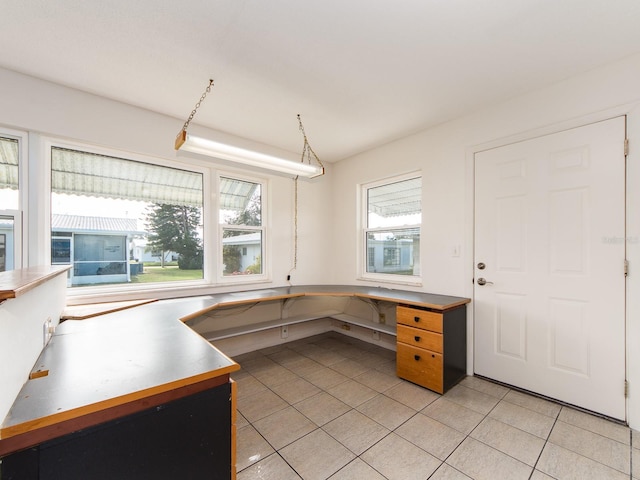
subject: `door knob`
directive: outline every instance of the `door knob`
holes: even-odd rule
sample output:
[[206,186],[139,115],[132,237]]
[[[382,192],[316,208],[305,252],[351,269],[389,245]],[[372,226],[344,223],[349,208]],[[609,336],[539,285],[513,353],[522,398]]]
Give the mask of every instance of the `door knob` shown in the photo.
[[483,279],[482,277],[477,279],[477,284],[481,286],[488,285],[493,285],[493,282],[487,281],[484,277]]

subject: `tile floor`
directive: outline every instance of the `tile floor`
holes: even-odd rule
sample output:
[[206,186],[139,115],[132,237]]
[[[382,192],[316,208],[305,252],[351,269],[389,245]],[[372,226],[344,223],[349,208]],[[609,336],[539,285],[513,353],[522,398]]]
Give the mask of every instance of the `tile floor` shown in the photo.
[[395,377],[395,352],[336,333],[329,333],[235,357],[243,369],[232,375],[238,384],[237,480],[261,479],[278,480],[300,479],[363,480],[400,479],[463,480],[628,479],[640,479],[640,433],[621,425],[477,378],[469,377],[442,396]]

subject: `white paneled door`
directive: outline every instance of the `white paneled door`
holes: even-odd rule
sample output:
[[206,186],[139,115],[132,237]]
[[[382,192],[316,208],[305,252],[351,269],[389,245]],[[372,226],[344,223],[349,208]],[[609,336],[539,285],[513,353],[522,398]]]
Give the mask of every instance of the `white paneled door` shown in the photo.
[[625,156],[624,151],[625,117],[613,119],[477,153],[475,159],[474,346],[474,370],[478,374],[619,419],[625,419]]

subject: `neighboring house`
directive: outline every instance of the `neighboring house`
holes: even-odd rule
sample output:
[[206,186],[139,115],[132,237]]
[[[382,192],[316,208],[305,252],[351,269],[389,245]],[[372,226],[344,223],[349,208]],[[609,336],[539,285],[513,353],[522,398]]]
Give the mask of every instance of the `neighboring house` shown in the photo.
[[136,219],[59,215],[53,214],[52,219],[51,256],[51,264],[69,264],[74,266],[70,272],[69,285],[82,285],[106,283],[120,283],[130,281],[131,274],[129,262],[129,246],[134,236],[147,234],[138,230]]
[[408,239],[386,240],[388,239],[369,240],[367,254],[368,272],[383,273],[395,273],[404,272],[409,275],[417,274],[413,271],[418,265],[417,258],[414,258],[414,254],[419,252],[419,245],[416,246],[413,239],[407,238]]
[[[162,252],[152,249],[148,247],[148,241],[145,233],[145,236],[136,236],[132,238],[130,246],[131,246],[132,257],[136,262],[145,263],[153,262],[162,263]],[[178,253],[171,251],[164,252],[164,263],[170,262],[178,260]]]
[[257,232],[242,235],[226,237],[222,240],[223,246],[237,246],[240,253],[240,268],[238,272],[227,272],[230,273],[239,273],[246,272],[248,267],[257,263],[261,254],[261,233]]

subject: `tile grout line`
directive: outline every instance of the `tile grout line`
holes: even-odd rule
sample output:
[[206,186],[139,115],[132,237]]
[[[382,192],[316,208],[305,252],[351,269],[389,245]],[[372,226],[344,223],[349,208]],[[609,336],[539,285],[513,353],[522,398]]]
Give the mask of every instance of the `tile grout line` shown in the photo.
[[630,439],[629,437],[630,453],[629,463],[630,467],[630,472],[629,476],[630,480],[633,480],[633,472],[634,474],[633,465],[633,447],[634,449],[633,442],[633,431],[630,427],[629,431]]
[[[533,468],[532,473],[530,477],[535,473],[537,466],[543,453],[549,442],[549,439],[556,425],[559,420],[560,415],[564,406],[562,406],[558,411],[557,415],[555,416],[553,424],[550,429],[544,444],[537,458]],[[549,475],[546,472],[545,475]]]
[[[486,413],[481,421],[472,429],[467,433],[462,441],[451,451],[447,457],[443,460],[441,465],[446,463],[447,461],[455,452],[471,435],[479,426],[485,419],[489,417],[490,413],[495,409],[508,393],[508,392],[497,400],[499,401]],[[456,471],[460,471],[458,469],[447,463],[448,466],[455,469]],[[485,393],[475,389],[471,387],[466,387],[478,392]],[[469,408],[456,402],[453,402],[465,408]],[[444,399],[444,394],[440,397]],[[488,445],[486,445],[491,448],[495,448]],[[463,471],[462,474],[466,475]],[[451,399],[447,401],[452,401]],[[476,439],[470,437],[474,440]],[[479,442],[484,443],[485,442]],[[497,398],[499,397],[494,397]],[[500,452],[503,453],[505,452]],[[513,458],[515,457],[510,457]]]
[[[384,428],[388,430],[388,431],[383,437],[367,447],[365,451],[357,455],[341,442],[323,428],[328,422],[321,426],[317,424],[298,409],[295,405],[288,402],[269,387],[265,385],[265,388],[275,395],[287,404],[284,408],[291,407],[313,423],[316,427],[310,432],[299,438],[302,438],[320,429],[334,440],[344,447],[354,455],[354,458],[341,467],[335,472],[330,475],[334,475],[344,469],[357,459],[384,477],[384,475],[371,465],[362,459],[362,455],[381,442],[385,439],[389,437],[389,434],[394,433],[398,435],[397,430],[421,413],[432,420],[439,421],[421,412],[439,398],[447,398],[443,395],[429,402],[426,406],[419,410],[415,410],[411,407],[413,411],[409,418],[403,421],[392,429],[384,425],[378,421],[357,409],[361,404],[357,406],[348,405],[349,409],[348,411],[337,417],[338,418],[351,412],[355,411],[365,416],[372,421]],[[469,432],[464,435],[464,437],[446,457],[443,461],[431,454],[430,454],[439,461],[439,465],[430,476],[434,475],[450,457],[453,453],[457,451],[462,443],[470,437],[478,429],[479,425],[485,421],[498,406],[503,401],[511,404],[510,400],[505,400],[505,397],[512,391],[520,392],[518,391],[520,390],[508,388],[506,393],[500,397],[497,396],[493,397],[499,400],[497,402]],[[551,427],[547,433],[546,438],[540,437],[544,442],[539,454],[533,463],[532,470],[528,478],[531,479],[534,475],[543,453],[550,443],[550,438],[555,428],[559,425],[558,422],[561,421],[559,418],[565,405],[560,405],[560,410],[554,416],[550,416],[553,420]],[[372,388],[358,380],[354,377],[350,377],[332,367],[336,364],[328,365],[318,362],[310,357],[308,357],[302,353],[296,351],[297,354],[302,356],[319,364],[321,367],[329,369],[339,374],[345,375],[348,379],[344,382],[351,380],[354,382],[369,388],[375,392],[374,399],[380,395],[405,405],[403,403],[387,395],[387,393],[394,387],[390,387],[380,392],[377,388]],[[287,366],[275,360],[268,355],[263,356],[276,364],[286,369],[292,373],[298,378],[310,383],[320,390],[309,398],[324,393],[331,396],[339,401],[342,401],[330,393],[324,388],[320,387]],[[630,457],[629,461],[630,469],[629,478],[633,479],[633,465],[632,461],[633,453],[633,432],[629,429],[629,447]],[[278,455],[292,470],[297,476],[302,476],[283,458],[279,450],[273,449]],[[392,376],[390,373],[384,370],[378,370],[377,366],[368,368],[367,372],[373,372],[373,371]],[[262,434],[253,426],[253,422],[248,422],[267,443],[272,449],[273,447]],[[319,348],[323,348],[324,350],[331,351],[337,354],[342,354],[340,352],[324,346],[319,346]],[[353,362],[361,363],[354,359],[357,357],[345,356],[345,359]],[[465,384],[465,387],[478,392],[486,394],[484,391],[476,389]],[[600,434],[597,432],[592,432],[588,429],[584,429],[594,434],[609,438],[605,435]],[[522,463],[526,463],[510,455],[504,454]],[[536,411],[515,403],[513,404],[529,410]],[[423,449],[409,440],[405,439],[410,443],[421,449]],[[453,402],[463,407],[470,408],[457,402]],[[460,471],[452,466],[447,464],[448,467],[458,471]],[[256,377],[254,377],[258,382],[263,383]],[[249,464],[243,471],[252,466]],[[601,462],[597,462],[603,465],[608,466]],[[247,371],[248,375],[254,375]],[[576,452],[572,452],[580,455],[585,456]],[[584,457],[593,460],[591,457]],[[355,376],[357,377],[363,375],[361,374]],[[580,428],[577,424],[575,427]],[[384,362],[380,362],[381,366]],[[272,355],[277,352],[273,352]],[[489,445],[487,446],[494,448]]]
[[[308,417],[302,412],[295,407],[295,404],[290,403],[290,402],[283,398],[278,394],[269,386],[265,385],[265,388],[284,401],[289,406],[277,411],[278,412],[287,408],[291,407],[302,415],[314,424],[316,428],[304,435],[290,443],[282,447],[283,448],[317,431],[317,430],[321,430],[341,445],[343,446],[355,456],[354,460],[360,458],[361,454],[357,455],[353,452],[345,445],[324,429],[323,426],[317,425],[313,420]],[[288,463],[281,454],[280,451],[282,449],[276,449],[274,445],[272,445],[269,441],[253,424],[255,422],[248,422],[249,424],[265,441],[274,451],[278,456],[283,459],[295,473],[300,476],[299,472],[296,471],[294,467]],[[319,395],[324,392],[339,401],[341,400],[334,396],[325,389],[318,386],[307,380],[301,375],[278,362],[272,359],[270,359],[278,365],[288,370],[299,378],[308,382],[317,387],[320,391],[314,395],[308,398],[311,398],[316,395]],[[366,417],[369,418],[373,421],[389,431],[384,437],[376,442],[367,449],[368,450],[388,436],[396,430],[391,430],[386,427],[368,416]],[[355,410],[356,412],[361,413],[357,408],[350,405],[349,404],[350,410],[335,418],[339,418]],[[350,380],[352,380],[362,385],[367,386],[352,378],[345,375],[348,379],[338,385],[345,383]],[[323,366],[322,367],[330,369],[335,372],[344,375],[336,370],[327,365],[319,364]],[[351,463],[353,460],[348,463],[332,474],[333,475],[341,470]],[[258,382],[262,383],[259,379],[254,376],[249,371],[248,374],[255,378]],[[376,391],[376,395],[384,395],[384,392],[380,392]],[[303,354],[298,353],[298,354],[315,361],[309,357],[308,357]],[[251,464],[246,467],[242,471],[243,471],[255,464]],[[411,418],[412,418],[420,412],[416,412]],[[372,468],[374,468],[366,462],[364,462]],[[265,355],[265,357],[269,357],[269,355]],[[369,369],[374,371],[375,369]],[[276,411],[271,414],[276,413]],[[274,386],[281,385],[279,384]],[[379,473],[382,475],[382,473],[378,472]]]
[[[393,433],[399,428],[411,419],[417,415],[421,413],[418,409],[413,415],[399,425],[393,429],[389,429],[384,425],[381,424],[374,419],[363,413],[358,410],[357,407],[353,407],[349,404],[350,410],[344,413],[336,418],[339,418],[355,410],[355,411],[364,415],[368,418],[382,427],[388,430],[387,434],[373,444],[368,447],[365,451],[358,455],[353,452],[345,445],[328,432],[321,426],[316,425],[317,428],[299,438],[303,438],[308,435],[320,429],[341,445],[342,445],[349,451],[355,455],[355,459],[345,465],[331,475],[333,475],[348,466],[352,462],[356,459],[360,459],[362,461],[371,468],[377,472],[384,477],[384,475],[372,466],[368,464],[368,463],[361,459],[361,455],[372,448]],[[285,460],[280,453],[280,451],[275,449],[273,445],[258,431],[258,432],[264,439],[274,450],[274,452],[278,454],[299,476],[299,473]],[[309,418],[297,409],[294,404],[289,403],[285,399],[281,397],[268,386],[265,385],[267,389],[272,391],[276,395],[286,402],[297,411],[301,413],[306,418],[315,424],[315,422]],[[309,381],[298,373],[290,369],[286,366],[272,359],[276,363],[286,369],[290,371],[298,377],[306,381]],[[391,387],[386,390],[382,392],[375,390],[376,396],[381,395],[385,396],[385,397],[395,401],[398,401],[384,394],[384,392],[394,387]],[[345,376],[348,379],[341,383],[345,383],[350,380],[360,384],[368,388],[371,388],[366,385],[351,377]],[[314,386],[318,387],[322,391],[317,394],[318,395],[323,392],[335,398],[339,401],[341,400],[334,396],[325,389],[318,386],[314,384]],[[323,366],[321,367],[327,368],[337,373],[344,375],[343,373],[336,370],[330,365],[319,364]],[[310,359],[310,360],[317,361],[305,355],[298,352],[298,354]],[[368,370],[380,371],[374,368]],[[252,423],[250,423],[253,428],[257,430]],[[344,358],[354,361],[354,360],[347,357]],[[442,465],[443,461],[442,460],[438,468]],[[264,356],[269,357],[268,354]],[[431,401],[427,406],[432,403]],[[296,441],[300,439],[294,440]],[[367,372],[362,372],[365,373]],[[251,466],[247,467],[248,468]]]

